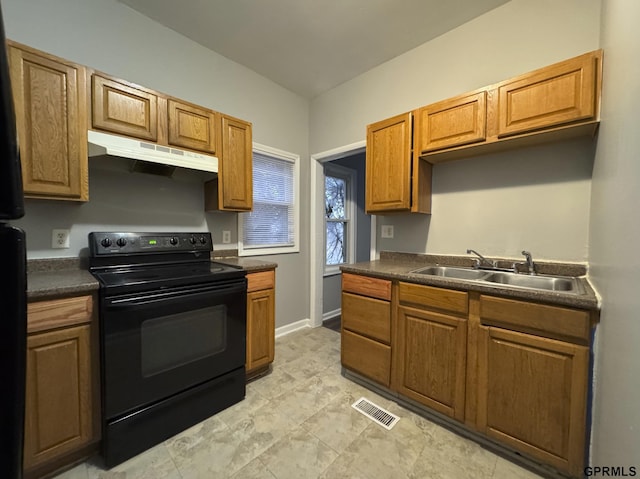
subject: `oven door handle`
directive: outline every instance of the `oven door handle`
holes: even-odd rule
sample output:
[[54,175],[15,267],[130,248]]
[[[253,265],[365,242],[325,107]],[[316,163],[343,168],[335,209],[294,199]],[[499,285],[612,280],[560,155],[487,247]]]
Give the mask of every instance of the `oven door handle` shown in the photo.
[[237,284],[204,288],[188,291],[172,291],[148,293],[131,297],[121,298],[107,298],[104,305],[107,310],[124,309],[135,309],[168,301],[177,300],[183,301],[186,300],[195,300],[201,298],[209,298],[213,295],[218,296],[246,292],[246,287],[243,282],[242,287]]

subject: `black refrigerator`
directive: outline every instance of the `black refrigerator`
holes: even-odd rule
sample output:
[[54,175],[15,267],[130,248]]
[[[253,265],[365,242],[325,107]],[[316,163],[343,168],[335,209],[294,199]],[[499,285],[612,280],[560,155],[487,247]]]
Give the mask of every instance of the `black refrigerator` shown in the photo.
[[20,160],[11,90],[3,19],[0,6],[0,39],[2,43],[0,50],[0,390],[2,397],[0,409],[0,477],[11,479],[22,479],[23,439],[25,399],[26,347],[26,244],[25,233],[7,222],[24,216],[24,204]]

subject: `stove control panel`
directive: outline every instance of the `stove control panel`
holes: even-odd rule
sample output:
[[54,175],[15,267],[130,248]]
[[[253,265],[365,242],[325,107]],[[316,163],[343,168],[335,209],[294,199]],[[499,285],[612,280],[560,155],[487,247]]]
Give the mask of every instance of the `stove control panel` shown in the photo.
[[90,255],[94,257],[99,256],[144,253],[183,252],[198,251],[212,251],[212,241],[210,232],[182,233],[153,233],[145,232],[141,233],[123,232],[91,232],[89,236]]

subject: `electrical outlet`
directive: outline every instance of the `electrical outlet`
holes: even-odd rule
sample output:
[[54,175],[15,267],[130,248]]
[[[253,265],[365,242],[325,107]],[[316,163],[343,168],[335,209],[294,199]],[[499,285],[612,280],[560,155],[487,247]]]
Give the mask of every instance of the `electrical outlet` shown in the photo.
[[70,248],[70,230],[66,229],[52,229],[52,248],[57,249]]
[[394,238],[394,226],[392,225],[381,225],[381,238],[387,238],[391,239]]
[[222,233],[222,243],[225,244],[229,244],[231,241],[231,232],[227,230],[223,230]]

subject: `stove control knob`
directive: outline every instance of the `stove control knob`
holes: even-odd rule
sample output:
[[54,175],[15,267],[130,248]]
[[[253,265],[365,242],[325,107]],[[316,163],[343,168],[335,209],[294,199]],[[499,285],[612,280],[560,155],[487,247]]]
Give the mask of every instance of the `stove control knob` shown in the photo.
[[101,245],[106,248],[110,247],[112,244],[112,242],[110,238],[106,237],[101,241]]
[[169,241],[171,245],[177,245],[178,243],[178,238],[176,237],[171,237]]
[[189,239],[189,241],[192,245],[197,243],[195,242],[197,241],[195,236],[191,236]]
[[205,237],[203,236],[201,236],[200,239],[200,243],[204,245],[204,243],[205,245],[207,241]]
[[116,244],[120,247],[124,247],[127,243],[127,242],[126,238],[121,237],[117,239]]

